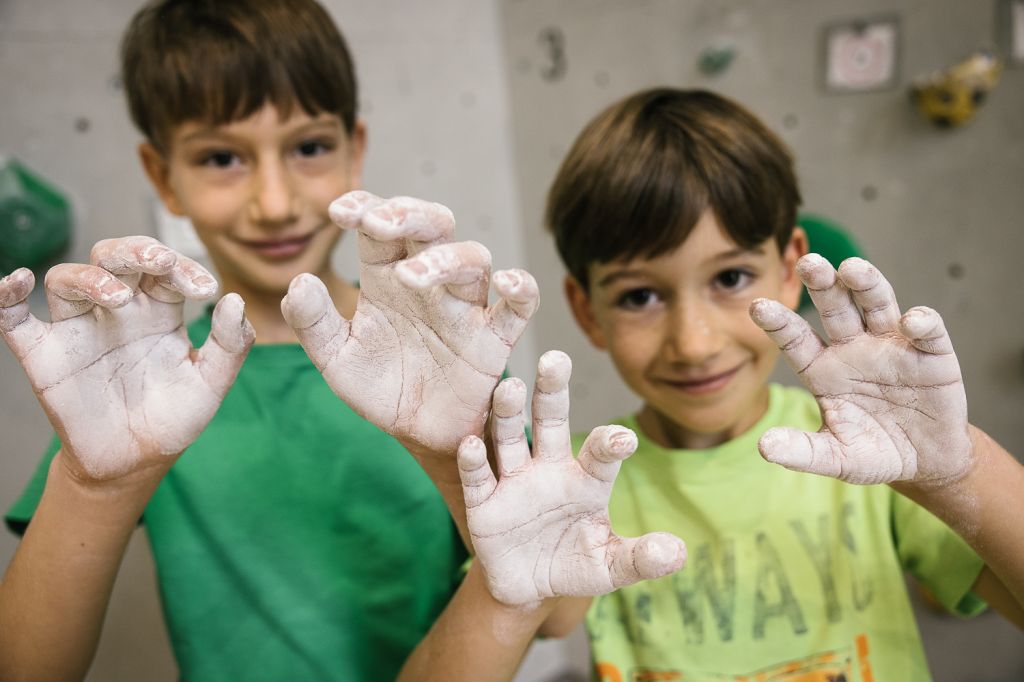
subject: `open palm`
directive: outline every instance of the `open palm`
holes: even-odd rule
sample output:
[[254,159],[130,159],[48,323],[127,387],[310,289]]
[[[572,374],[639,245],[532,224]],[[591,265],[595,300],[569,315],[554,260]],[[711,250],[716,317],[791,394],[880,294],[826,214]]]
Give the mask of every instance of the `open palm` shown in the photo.
[[970,465],[966,398],[959,365],[940,316],[929,308],[913,308],[901,316],[892,288],[878,270],[861,258],[844,261],[837,273],[822,257],[810,253],[798,263],[798,272],[810,292],[831,344],[826,346],[806,321],[776,302],[758,300],[751,307],[752,317],[776,342],[805,385],[818,399],[824,426],[816,435],[789,429],[772,429],[761,438],[760,449],[766,458],[792,469],[827,475],[853,483],[868,484],[900,481],[945,482],[961,477]]
[[497,479],[490,467],[482,440],[469,436],[459,448],[459,466],[464,488],[469,529],[477,559],[482,564],[492,596],[509,605],[527,605],[549,597],[599,596],[640,580],[659,577],[681,568],[686,556],[684,543],[668,533],[652,533],[639,538],[621,538],[612,531],[608,515],[608,500],[622,460],[633,454],[637,443],[634,433],[621,426],[604,426],[593,430],[584,444],[577,460],[573,458],[568,426],[568,380],[571,366],[567,355],[553,350],[541,357],[533,400],[534,444],[532,456],[524,434],[525,385],[518,379],[503,380],[496,391],[491,425],[499,474]]
[[45,283],[51,318],[49,324],[36,319],[29,311],[26,299],[35,284],[30,271],[21,268],[0,282],[0,332],[24,368],[36,394],[61,439],[65,462],[81,477],[93,480],[110,480],[182,452],[209,422],[235,377],[255,336],[245,319],[241,299],[234,294],[222,300],[215,311],[212,336],[198,352],[193,349],[182,323],[182,300],[208,298],[216,293],[216,282],[203,268],[146,236],[102,241],[92,251],[92,265],[62,264],[50,269]]
[[454,453],[462,436],[482,433],[492,395],[513,347],[537,306],[537,286],[530,274],[517,270],[494,273],[493,282],[501,299],[489,307],[490,254],[482,245],[472,242],[450,243],[455,224],[450,210],[438,204],[405,197],[384,200],[360,190],[342,197],[331,206],[331,217],[342,227],[358,230],[361,266],[359,299],[353,319],[345,320],[337,311],[323,283],[308,273],[294,279],[281,308],[308,354],[333,390],[358,413],[405,443],[429,450]]

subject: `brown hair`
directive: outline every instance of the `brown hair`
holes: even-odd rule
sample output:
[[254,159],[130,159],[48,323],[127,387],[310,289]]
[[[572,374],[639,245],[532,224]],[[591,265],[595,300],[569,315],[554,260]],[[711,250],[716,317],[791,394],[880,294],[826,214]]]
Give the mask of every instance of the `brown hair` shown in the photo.
[[774,236],[781,250],[789,241],[801,201],[791,155],[783,143],[750,112],[728,99],[707,91],[660,88],[639,92],[605,109],[584,128],[563,162],[549,191],[545,219],[546,227],[553,232],[560,255],[569,272],[584,288],[588,287],[587,271],[590,264],[655,257],[682,245],[703,212],[710,207],[733,240],[742,248],[752,248]]
[[157,148],[166,153],[172,128],[189,120],[219,125],[248,117],[270,101],[285,119],[296,104],[309,115],[324,112],[338,114],[349,134],[354,131],[358,90],[352,62],[346,43],[327,12],[313,0],[162,0],[149,3],[138,12],[128,26],[121,45],[122,78],[133,123]]

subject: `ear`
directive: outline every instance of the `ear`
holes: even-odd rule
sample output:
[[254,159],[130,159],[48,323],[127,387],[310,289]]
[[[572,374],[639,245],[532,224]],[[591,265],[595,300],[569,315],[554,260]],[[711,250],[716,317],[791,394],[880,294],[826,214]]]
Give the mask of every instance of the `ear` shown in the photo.
[[564,281],[564,289],[569,306],[578,325],[594,346],[604,351],[607,347],[603,333],[594,316],[589,294],[585,288],[572,275],[567,275]]
[[796,226],[793,230],[791,237],[783,251],[782,258],[783,275],[781,293],[779,300],[794,311],[799,304],[803,287],[796,270],[797,261],[808,252],[808,242],[806,233],[803,228]]
[[179,201],[170,183],[170,174],[169,165],[163,154],[156,149],[149,141],[140,144],[138,148],[139,157],[147,176],[163,203],[171,213],[180,216],[184,215],[184,209]]
[[351,189],[361,189],[367,140],[367,128],[365,122],[362,118],[357,118],[352,133],[348,137],[348,142],[350,158],[350,185]]

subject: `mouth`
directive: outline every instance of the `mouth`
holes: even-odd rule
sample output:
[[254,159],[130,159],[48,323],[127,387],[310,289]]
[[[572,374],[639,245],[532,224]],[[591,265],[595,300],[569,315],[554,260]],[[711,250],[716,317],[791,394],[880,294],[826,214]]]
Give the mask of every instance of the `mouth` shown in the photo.
[[256,240],[236,239],[236,242],[269,260],[286,260],[294,257],[302,253],[318,233],[325,227],[321,226],[304,235],[283,237],[277,237],[269,239]]
[[662,380],[663,383],[678,391],[692,395],[703,395],[715,392],[725,387],[739,371],[743,365],[740,365],[728,371],[712,375],[703,376],[698,378],[679,380]]

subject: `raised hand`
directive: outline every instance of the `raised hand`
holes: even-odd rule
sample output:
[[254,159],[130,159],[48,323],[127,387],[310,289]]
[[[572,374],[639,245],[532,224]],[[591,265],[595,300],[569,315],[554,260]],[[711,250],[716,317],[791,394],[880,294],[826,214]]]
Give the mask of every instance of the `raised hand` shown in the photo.
[[[301,344],[333,390],[357,412],[411,448],[436,453],[455,453],[460,439],[469,434],[482,434],[492,395],[512,349],[539,304],[536,281],[523,270],[498,271],[490,277],[490,253],[476,242],[451,243],[455,218],[443,205],[405,197],[385,200],[363,191],[354,191],[334,201],[329,212],[338,226],[359,231],[360,295],[352,321],[340,316],[323,283],[309,273],[295,277],[281,306],[284,317],[295,330]],[[501,298],[488,307],[488,282],[492,282]]]
[[32,316],[26,299],[35,285],[32,273],[23,267],[0,281],[0,333],[24,368],[35,393],[61,439],[64,462],[82,480],[108,481],[155,464],[167,465],[197,437],[216,412],[256,337],[244,314],[244,303],[235,293],[224,297],[215,308],[209,340],[197,351],[192,348],[181,318],[184,299],[208,299],[216,294],[217,282],[204,268],[148,237],[130,237],[100,241],[92,249],[91,264],[60,264],[48,271],[45,282],[51,322],[43,322]]
[[495,390],[491,425],[498,470],[497,478],[489,465],[484,442],[472,435],[460,444],[458,458],[472,543],[493,597],[507,605],[526,606],[551,597],[601,595],[642,580],[660,577],[680,569],[687,558],[684,542],[669,533],[651,533],[638,538],[622,538],[612,532],[607,510],[610,493],[622,461],[631,455],[637,446],[636,434],[622,426],[605,426],[594,429],[583,444],[578,459],[573,459],[568,422],[570,358],[557,350],[541,356],[532,403],[534,440],[532,456],[524,432],[525,385],[518,379],[506,379]]
[[788,428],[772,428],[762,436],[758,446],[763,456],[790,469],[835,477],[853,483],[868,484],[904,481],[938,486],[961,478],[971,467],[971,447],[968,431],[966,398],[958,362],[940,315],[930,308],[914,307],[901,316],[892,287],[873,265],[856,257],[843,262],[837,272],[822,256],[809,253],[798,262],[797,270],[821,316],[830,344],[826,345],[806,321],[779,303],[762,299],[753,302],[750,311],[753,320],[780,346],[787,360],[818,401],[824,427],[815,435]]

